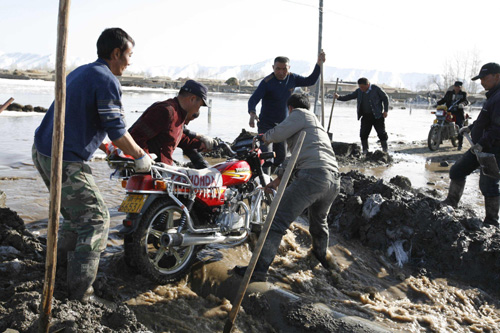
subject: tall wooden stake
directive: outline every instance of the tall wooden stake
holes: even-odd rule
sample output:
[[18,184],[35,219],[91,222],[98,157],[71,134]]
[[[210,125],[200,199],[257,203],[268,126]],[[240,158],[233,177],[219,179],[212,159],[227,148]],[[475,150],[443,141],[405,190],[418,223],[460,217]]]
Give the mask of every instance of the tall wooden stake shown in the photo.
[[64,134],[65,114],[66,88],[66,71],[65,66],[67,46],[67,31],[69,14],[70,0],[60,0],[59,5],[57,41],[57,50],[54,111],[54,121],[52,143],[50,187],[49,218],[47,236],[47,249],[45,271],[45,278],[43,290],[39,326],[39,332],[49,332],[52,300],[55,282],[57,258],[57,235],[59,227],[59,215],[61,200],[61,187]]
[[[322,50],[322,33],[323,13],[323,0],[319,0],[319,22],[318,43],[318,56]],[[321,84],[316,83],[316,90],[314,106],[314,113],[318,118],[319,119],[320,114],[319,116],[317,109],[317,104],[320,92]],[[321,79],[323,79],[323,74],[321,71]],[[324,123],[321,124],[324,125]]]
[[259,257],[271,225],[284,192],[292,171],[294,167],[303,143],[306,134],[303,130],[299,136],[296,146],[287,166],[285,172],[278,188],[278,192],[271,204],[270,210],[260,234],[253,254],[240,285],[239,289],[233,302],[231,312],[230,312],[223,331],[225,333],[230,333],[232,329],[241,305],[243,299],[256,264]]

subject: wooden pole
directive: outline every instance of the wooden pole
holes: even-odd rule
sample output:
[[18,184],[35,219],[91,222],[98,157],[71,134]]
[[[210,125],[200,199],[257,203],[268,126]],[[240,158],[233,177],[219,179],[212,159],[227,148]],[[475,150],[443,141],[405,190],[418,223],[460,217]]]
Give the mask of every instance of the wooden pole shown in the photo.
[[[324,65],[322,62],[321,67],[321,78],[320,82],[321,88],[321,123],[324,128],[325,122],[324,124],[325,119],[324,104],[324,82],[323,65]],[[322,49],[321,51],[323,51]]]
[[[337,78],[336,81],[334,95],[332,103],[331,111],[329,121],[327,132],[328,134],[330,130],[331,120],[332,122],[333,111],[336,99],[335,98],[335,94],[337,93],[339,78]],[[330,138],[331,140],[331,137]]]
[[241,305],[243,299],[256,264],[259,257],[271,225],[291,174],[294,167],[303,143],[306,134],[303,130],[299,136],[295,149],[285,170],[285,172],[278,188],[278,192],[271,204],[270,210],[260,234],[253,254],[240,285],[239,289],[233,302],[231,312],[230,312],[224,328],[224,333],[230,333],[232,329]]
[[14,100],[15,99],[11,97],[10,99],[5,102],[1,107],[0,105],[0,113],[6,109]]
[[[322,49],[322,33],[323,13],[323,0],[319,0],[319,22],[318,43],[318,57]],[[314,114],[319,118],[317,107],[317,104],[319,96],[320,90],[320,84],[316,83],[316,91],[314,105]],[[322,78],[322,73],[321,76]]]
[[47,236],[47,249],[45,271],[45,278],[43,290],[39,326],[39,332],[49,332],[52,300],[56,273],[57,255],[57,235],[59,227],[59,217],[61,198],[61,181],[64,135],[66,91],[66,71],[65,66],[67,46],[67,31],[69,14],[70,0],[60,0],[59,7],[57,41],[56,76],[55,85],[54,122],[53,129],[51,163],[50,188],[49,217]]

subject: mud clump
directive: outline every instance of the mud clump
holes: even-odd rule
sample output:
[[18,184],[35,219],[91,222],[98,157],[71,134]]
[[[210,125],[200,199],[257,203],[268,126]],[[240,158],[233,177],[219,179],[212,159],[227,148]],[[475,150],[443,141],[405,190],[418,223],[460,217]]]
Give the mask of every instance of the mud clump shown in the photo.
[[400,266],[408,264],[429,274],[452,277],[475,286],[488,289],[495,293],[500,294],[497,286],[500,282],[500,231],[497,227],[483,225],[470,208],[456,208],[442,205],[440,201],[421,190],[412,189],[409,180],[401,176],[394,177],[389,183],[372,177],[368,177],[355,171],[343,174],[341,181],[341,192],[333,204],[329,216],[330,228],[347,239],[359,238],[365,246],[382,251],[392,258]]
[[[38,332],[39,307],[41,302],[45,269],[45,239],[36,237],[27,230],[22,219],[14,212],[7,208],[0,208],[0,333],[10,329],[22,332]],[[54,294],[51,327],[51,331],[62,329],[66,332],[130,332],[147,331],[146,327],[138,322],[133,312],[124,304],[118,304],[112,309],[97,303],[82,304],[76,301],[67,301],[64,282],[64,269],[57,276]]]

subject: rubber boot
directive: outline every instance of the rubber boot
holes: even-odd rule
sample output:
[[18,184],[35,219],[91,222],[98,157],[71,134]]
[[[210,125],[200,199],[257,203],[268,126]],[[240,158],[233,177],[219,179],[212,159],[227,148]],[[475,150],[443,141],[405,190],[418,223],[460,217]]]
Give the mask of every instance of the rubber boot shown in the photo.
[[[267,281],[267,272],[269,268],[275,257],[280,245],[283,236],[280,232],[269,231],[258,260],[255,267],[253,274],[251,278],[252,281]],[[236,266],[233,271],[239,275],[244,276],[245,273],[248,266]]]
[[368,152],[369,147],[368,140],[361,140],[362,146],[363,154],[367,154]]
[[485,218],[483,222],[486,226],[487,225],[499,226],[499,217],[500,201],[500,197],[498,196],[496,197],[485,197]]
[[388,145],[386,140],[382,141],[381,140],[381,144],[383,152],[387,153],[388,151]]
[[57,267],[66,267],[67,261],[67,256],[69,251],[74,251],[76,246],[77,238],[77,233],[72,231],[66,230],[60,230],[57,245]]
[[70,300],[77,300],[83,303],[87,303],[93,294],[93,289],[92,285],[96,278],[98,267],[99,266],[100,252],[91,251],[89,252],[75,252],[68,252],[67,275],[67,282],[69,297]]
[[449,205],[455,208],[457,207],[463,193],[465,185],[466,180],[451,180],[450,183],[449,190],[447,198],[443,201],[442,200],[442,204]]

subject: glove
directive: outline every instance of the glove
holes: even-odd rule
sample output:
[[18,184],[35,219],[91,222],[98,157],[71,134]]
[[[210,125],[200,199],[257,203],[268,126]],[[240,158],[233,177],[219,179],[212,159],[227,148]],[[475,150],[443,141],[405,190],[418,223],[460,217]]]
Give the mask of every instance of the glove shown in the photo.
[[483,148],[479,143],[474,144],[471,148],[472,152],[475,154],[482,152]]
[[153,161],[150,156],[146,153],[144,153],[144,155],[134,161],[135,165],[135,171],[138,173],[143,173],[150,172]]
[[460,128],[459,133],[460,135],[467,134],[465,133],[469,134],[471,132],[469,127],[465,126],[465,127]]
[[205,150],[213,150],[215,143],[216,145],[216,140],[213,139],[213,138],[203,135],[199,135],[197,138],[204,144],[205,148]]

